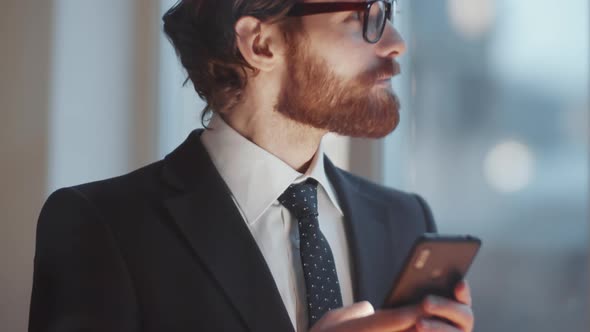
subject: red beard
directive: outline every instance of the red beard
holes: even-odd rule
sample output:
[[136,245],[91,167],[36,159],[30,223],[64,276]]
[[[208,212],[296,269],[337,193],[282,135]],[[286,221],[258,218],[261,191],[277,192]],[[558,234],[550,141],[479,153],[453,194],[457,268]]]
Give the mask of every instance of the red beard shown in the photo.
[[392,132],[397,126],[399,122],[399,100],[393,92],[385,87],[374,87],[380,78],[394,76],[394,62],[390,61],[383,63],[379,68],[363,74],[353,80],[347,81],[338,78],[328,67],[326,62],[311,56],[306,48],[305,37],[298,36],[297,41],[290,41],[291,48],[287,59],[288,67],[276,108],[280,113],[300,123],[346,136],[358,137],[381,138]]

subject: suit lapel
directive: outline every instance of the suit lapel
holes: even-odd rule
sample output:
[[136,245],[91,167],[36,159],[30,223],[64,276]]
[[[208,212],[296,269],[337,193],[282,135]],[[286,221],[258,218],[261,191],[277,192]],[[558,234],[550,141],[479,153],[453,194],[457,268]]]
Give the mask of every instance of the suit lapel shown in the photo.
[[327,175],[333,185],[343,209],[345,224],[352,261],[352,268],[355,302],[367,300],[377,308],[382,306],[388,291],[392,287],[393,277],[397,268],[396,259],[393,255],[394,251],[393,245],[398,241],[392,232],[389,213],[391,207],[384,202],[370,196],[371,193],[363,192],[359,181],[335,167],[330,160],[326,157],[325,166]]
[[251,331],[293,331],[293,327],[270,271],[255,241],[231,198],[228,188],[215,168],[200,140],[201,130],[196,130],[174,151],[166,157],[163,171],[165,179],[178,190],[175,195],[166,199],[165,204],[179,229],[193,251],[198,261],[202,263],[217,282]]

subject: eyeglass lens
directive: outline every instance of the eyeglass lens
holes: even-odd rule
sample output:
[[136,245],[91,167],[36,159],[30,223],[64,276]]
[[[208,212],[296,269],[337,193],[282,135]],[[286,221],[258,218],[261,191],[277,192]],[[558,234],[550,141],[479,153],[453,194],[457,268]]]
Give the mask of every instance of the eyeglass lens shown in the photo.
[[[391,3],[391,8],[389,14],[387,10],[387,6],[385,1],[377,1],[372,3],[369,8],[368,19],[366,23],[366,32],[365,38],[372,42],[377,42],[381,37],[385,25],[388,18],[393,25],[393,23],[397,5],[397,0],[393,0]],[[388,13],[390,17],[386,17]]]
[[383,1],[378,1],[373,3],[370,7],[368,17],[367,27],[366,34],[367,39],[373,41],[377,40],[380,36],[383,25],[386,18],[385,15],[385,5]]

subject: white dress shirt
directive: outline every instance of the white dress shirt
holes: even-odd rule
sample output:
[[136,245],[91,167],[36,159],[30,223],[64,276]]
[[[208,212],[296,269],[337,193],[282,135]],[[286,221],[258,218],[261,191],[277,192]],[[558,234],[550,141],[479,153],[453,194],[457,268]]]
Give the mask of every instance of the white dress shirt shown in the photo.
[[[305,285],[299,251],[298,224],[289,211],[276,200],[292,183],[300,183],[311,177],[318,182],[318,208],[320,229],[328,241],[333,253],[342,294],[343,305],[347,306],[353,303],[352,285],[349,253],[343,221],[343,215],[332,186],[325,173],[323,148],[321,143],[308,169],[303,175],[278,158],[242,136],[216,115],[212,119],[208,126],[214,130],[207,130],[202,134],[201,139],[215,166],[230,190],[234,202],[241,213],[268,265],[293,325],[296,331],[307,331],[307,306],[305,294]],[[263,302],[252,305],[265,305]]]

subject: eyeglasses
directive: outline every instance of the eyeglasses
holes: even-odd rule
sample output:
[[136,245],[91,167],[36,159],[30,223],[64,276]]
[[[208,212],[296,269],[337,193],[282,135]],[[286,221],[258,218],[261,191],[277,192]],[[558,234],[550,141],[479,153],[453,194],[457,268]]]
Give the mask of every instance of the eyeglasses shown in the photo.
[[294,5],[287,15],[290,16],[304,16],[317,14],[350,11],[355,11],[362,15],[363,23],[363,37],[369,43],[373,44],[379,41],[383,33],[387,19],[393,24],[394,19],[394,15],[397,9],[397,0],[370,0],[365,2],[327,2],[307,3],[299,2]]

